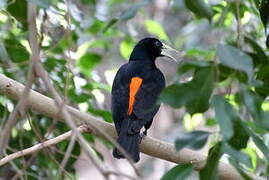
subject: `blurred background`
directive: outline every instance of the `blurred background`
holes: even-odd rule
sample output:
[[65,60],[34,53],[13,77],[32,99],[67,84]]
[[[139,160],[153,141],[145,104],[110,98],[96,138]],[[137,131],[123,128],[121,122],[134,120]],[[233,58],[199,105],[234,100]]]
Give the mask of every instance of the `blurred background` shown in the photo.
[[[193,82],[191,88],[197,90],[188,94],[164,94],[160,101],[164,102],[155,118],[148,135],[167,142],[174,143],[177,138],[182,137],[184,133],[194,131],[205,131],[211,133],[204,145],[196,151],[207,155],[209,149],[223,138],[215,115],[214,108],[209,107],[209,98],[216,94],[223,95],[233,108],[238,111],[243,120],[248,122],[249,127],[255,127],[253,131],[261,138],[266,148],[269,140],[265,130],[255,126],[255,122],[249,113],[249,109],[243,106],[243,100],[238,100],[236,95],[240,90],[241,84],[247,84],[248,90],[256,90],[254,94],[263,98],[259,108],[265,112],[269,111],[268,92],[268,64],[266,45],[266,40],[263,23],[259,16],[264,17],[259,10],[259,0],[152,0],[27,0],[0,0],[0,72],[22,83],[26,82],[30,49],[27,39],[27,1],[36,4],[38,8],[37,25],[41,50],[41,60],[56,88],[68,104],[84,112],[90,113],[108,122],[112,122],[110,107],[111,96],[110,92],[114,77],[120,66],[128,62],[129,56],[135,44],[141,39],[147,37],[156,37],[163,41],[180,52],[184,52],[184,56],[174,54],[179,63],[166,58],[158,58],[157,65],[165,75],[167,86],[174,84]],[[63,170],[59,171],[69,141],[67,140],[32,155],[20,158],[0,168],[0,179],[93,179],[100,180],[104,178],[81,149],[77,142],[74,147],[71,156]],[[12,134],[6,154],[12,153],[61,134],[69,130],[67,125],[36,113],[30,110],[20,120],[12,130]],[[111,155],[112,145],[108,142],[88,134],[84,135],[97,155],[109,169],[123,172],[129,175],[135,176],[133,169],[126,160],[115,160]],[[266,159],[266,149],[260,150],[253,140],[247,140],[247,144],[243,149],[244,154],[250,162],[251,168],[244,165],[239,167],[246,171],[260,175],[266,175],[268,171],[268,163]],[[176,164],[142,154],[141,160],[136,165],[146,180],[152,180],[159,179]],[[235,58],[232,53],[221,55],[219,44],[224,44],[241,49],[254,65],[241,68],[232,63]],[[2,128],[16,103],[1,95],[0,100],[0,124]],[[215,67],[220,61],[220,64],[213,74],[207,70],[208,76],[216,79],[207,85],[203,84],[207,79],[202,79],[202,88],[199,84],[199,77],[193,77],[197,69],[205,67]],[[198,93],[202,93],[194,101],[200,103],[201,108],[194,108],[195,104],[178,104],[178,98],[187,98]],[[32,88],[41,93],[51,97],[41,80],[37,79]],[[251,72],[254,77],[262,81],[262,85],[258,87],[248,83],[247,68],[251,68]],[[197,172],[191,171],[189,179],[200,179]],[[202,95],[204,85],[210,94]],[[228,163],[227,154],[221,160]],[[232,62],[225,62],[225,57],[230,58]],[[240,143],[241,135],[235,137]],[[119,179],[115,176],[110,179]]]

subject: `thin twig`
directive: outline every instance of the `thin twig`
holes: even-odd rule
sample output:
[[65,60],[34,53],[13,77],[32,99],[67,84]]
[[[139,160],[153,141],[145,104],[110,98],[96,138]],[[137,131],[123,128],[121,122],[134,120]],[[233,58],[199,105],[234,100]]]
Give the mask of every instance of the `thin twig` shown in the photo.
[[[63,159],[61,163],[61,167],[62,165],[63,169],[66,165],[70,157],[71,157],[72,151],[75,145],[76,139],[76,135],[74,135],[76,134],[72,135],[66,151]],[[62,173],[61,171],[60,174]]]
[[[71,72],[70,70],[71,62],[70,47],[68,47],[67,50],[67,57],[66,59],[67,63],[66,67],[67,71],[66,70],[67,75],[66,76],[66,80],[64,86],[64,100],[67,100],[68,91],[70,79],[69,73]],[[61,163],[61,166],[64,168],[67,163],[70,157],[71,157],[72,151],[74,147],[77,138],[75,133],[74,136],[72,136],[65,154],[63,159]],[[73,39],[70,38],[71,27],[69,11],[69,9],[68,9],[66,14],[67,28],[67,38],[69,42]],[[68,7],[68,2],[66,2],[66,3]],[[61,175],[61,172],[60,173]]]
[[17,167],[16,163],[12,162],[14,161],[9,161],[9,163],[12,167],[17,173],[18,174],[20,175],[18,176],[23,176],[23,171],[18,167]]
[[[46,141],[42,143],[40,143],[29,148],[13,153],[9,155],[8,155],[0,160],[0,166],[2,166],[8,162],[9,162],[17,158],[28,155],[29,154],[33,154],[33,153],[41,150],[45,148],[56,144],[63,141],[64,140],[68,138],[72,135],[72,131],[71,130],[67,132],[56,137]],[[85,131],[85,127],[84,129],[82,126],[77,128],[77,131],[81,132]]]
[[[81,146],[85,151],[96,167],[101,173],[105,178],[107,178],[103,167],[101,162],[95,155],[88,145],[87,141],[84,138],[81,134],[76,128],[76,125],[72,120],[70,116],[68,111],[66,110],[64,101],[62,99],[53,86],[49,78],[48,74],[42,65],[39,57],[37,57],[37,59],[38,63],[35,64],[34,69],[36,73],[43,81],[47,89],[52,95],[53,96],[58,107],[59,112],[62,114],[66,122],[71,128],[75,134],[78,138],[78,140]],[[39,52],[38,45],[37,35],[36,20],[36,16],[33,16],[32,22],[33,26],[31,26],[32,34],[30,34],[30,47],[34,55],[34,52]],[[31,4],[32,3],[27,3],[33,6],[31,10],[31,11],[35,12],[36,10],[36,6]]]
[[8,143],[9,142],[11,129],[13,128],[16,123],[17,118],[20,112],[21,116],[24,112],[24,108],[27,102],[28,95],[35,78],[34,69],[37,59],[39,59],[39,49],[35,40],[34,36],[37,35],[36,24],[35,17],[36,19],[36,9],[35,5],[34,5],[29,2],[27,7],[28,9],[27,19],[28,23],[29,35],[29,43],[31,47],[31,48],[35,46],[37,48],[33,48],[31,56],[29,63],[29,68],[26,87],[24,90],[23,94],[20,99],[13,111],[10,115],[0,135],[0,157],[2,156],[3,151]]
[[[35,160],[37,153],[35,153],[37,152],[33,153],[31,157],[28,159],[24,167],[23,166],[24,169],[22,170],[26,170],[26,169],[30,164],[31,166],[31,163]],[[17,174],[13,176],[11,180],[16,180],[21,177],[21,174],[18,172]]]
[[54,98],[59,110],[63,116],[66,122],[72,130],[74,130],[75,135],[77,136],[81,146],[92,161],[93,163],[100,172],[105,176],[105,171],[99,159],[97,159],[93,152],[89,147],[87,142],[81,134],[76,129],[76,125],[72,120],[70,116],[68,111],[66,110],[65,105],[63,101],[60,96],[54,88],[52,84],[49,79],[47,72],[44,69],[40,63],[35,67],[37,68],[36,71],[38,72],[38,76],[42,79],[45,85],[49,92],[51,92],[51,93]]
[[[53,154],[50,148],[44,148],[43,150],[51,159],[53,161],[59,166],[60,171],[67,175],[67,176],[71,177],[70,175],[61,165],[56,159]],[[32,122],[31,124],[31,119],[28,113],[28,120],[32,129],[37,137],[39,142],[42,143],[47,140],[46,138],[42,137],[42,135],[39,129],[34,126]]]
[[[73,132],[71,129],[70,131],[51,139],[33,146],[29,148],[13,153],[8,155],[2,159],[0,161],[0,166],[2,166],[9,162],[13,161],[15,159],[31,154],[33,154],[39,151],[47,148],[63,141],[64,140],[68,139],[71,135],[73,138]],[[120,172],[116,172],[108,170],[104,172],[107,177],[108,177],[111,175],[125,177],[132,180],[137,180],[137,178],[135,178],[126,174]],[[87,128],[81,126],[75,129],[81,133],[86,132]],[[19,174],[21,175],[24,173],[20,172]],[[59,166],[62,168],[63,168],[63,166]]]
[[40,34],[39,47],[41,50],[43,39],[44,41],[44,32],[46,27],[45,26],[45,22],[47,21],[48,17],[48,15],[46,9],[43,9],[44,14],[42,18],[42,21],[40,29],[41,29]]
[[236,11],[237,27],[237,35],[238,33],[237,40],[237,44],[240,49],[244,48],[243,47],[244,41],[243,32],[241,20],[240,13],[240,8],[241,0],[236,0]]

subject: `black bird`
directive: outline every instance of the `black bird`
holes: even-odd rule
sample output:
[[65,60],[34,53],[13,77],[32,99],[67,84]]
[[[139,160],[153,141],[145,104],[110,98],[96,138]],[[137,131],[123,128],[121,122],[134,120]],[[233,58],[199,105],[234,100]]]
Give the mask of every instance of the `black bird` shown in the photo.
[[[143,136],[147,135],[147,131],[151,125],[155,115],[159,109],[160,105],[157,105],[157,99],[160,93],[165,87],[165,79],[163,74],[156,66],[155,61],[157,57],[163,56],[167,56],[175,60],[174,58],[167,53],[167,50],[174,50],[155,38],[145,38],[138,42],[134,48],[130,56],[129,62],[121,66],[117,73],[112,86],[112,114],[118,136],[117,141],[133,160],[135,162],[140,160],[139,144]],[[123,154],[116,148],[112,151],[115,158],[125,158]],[[144,126],[145,130],[140,136],[140,131]]]

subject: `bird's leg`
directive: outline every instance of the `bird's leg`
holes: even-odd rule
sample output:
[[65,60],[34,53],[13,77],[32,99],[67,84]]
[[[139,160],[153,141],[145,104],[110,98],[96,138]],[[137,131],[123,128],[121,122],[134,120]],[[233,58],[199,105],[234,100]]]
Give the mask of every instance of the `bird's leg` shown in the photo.
[[144,136],[147,136],[147,130],[150,128],[153,121],[151,121],[153,120],[149,121],[144,125],[145,131],[143,132]]
[[141,138],[139,143],[141,143],[142,139],[146,137],[147,135],[147,130],[149,129],[144,129],[146,130],[141,133],[140,132],[140,136]]
[[145,131],[143,133],[144,136],[143,137],[147,136],[147,130],[149,129],[145,129]]

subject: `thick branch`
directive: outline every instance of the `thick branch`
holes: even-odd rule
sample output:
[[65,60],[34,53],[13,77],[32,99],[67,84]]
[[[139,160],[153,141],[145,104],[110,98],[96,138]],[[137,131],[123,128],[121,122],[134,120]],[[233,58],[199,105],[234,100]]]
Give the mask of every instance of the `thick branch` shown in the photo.
[[[141,152],[149,155],[155,157],[179,164],[182,163],[191,163],[198,171],[202,169],[206,161],[206,157],[200,153],[188,149],[184,149],[179,152],[176,152],[173,145],[147,136],[142,140],[140,147]],[[57,118],[63,121],[64,117],[58,113],[58,108],[53,100],[35,91],[30,91],[28,102],[28,107],[35,111],[52,118]],[[69,111],[72,118],[78,125],[82,122],[89,121],[95,126],[98,127],[111,136],[111,137],[116,138],[116,134],[113,125],[105,122],[89,114],[81,112],[74,108],[67,106],[68,111]],[[7,95],[10,98],[17,100],[22,95],[24,87],[23,85],[5,76],[0,74],[0,93]],[[236,170],[232,167],[224,163],[219,163],[219,175],[221,179],[226,179],[233,180],[242,179]],[[100,132],[90,128],[92,134],[99,137],[103,137]],[[258,177],[254,177],[254,179],[263,179]]]

